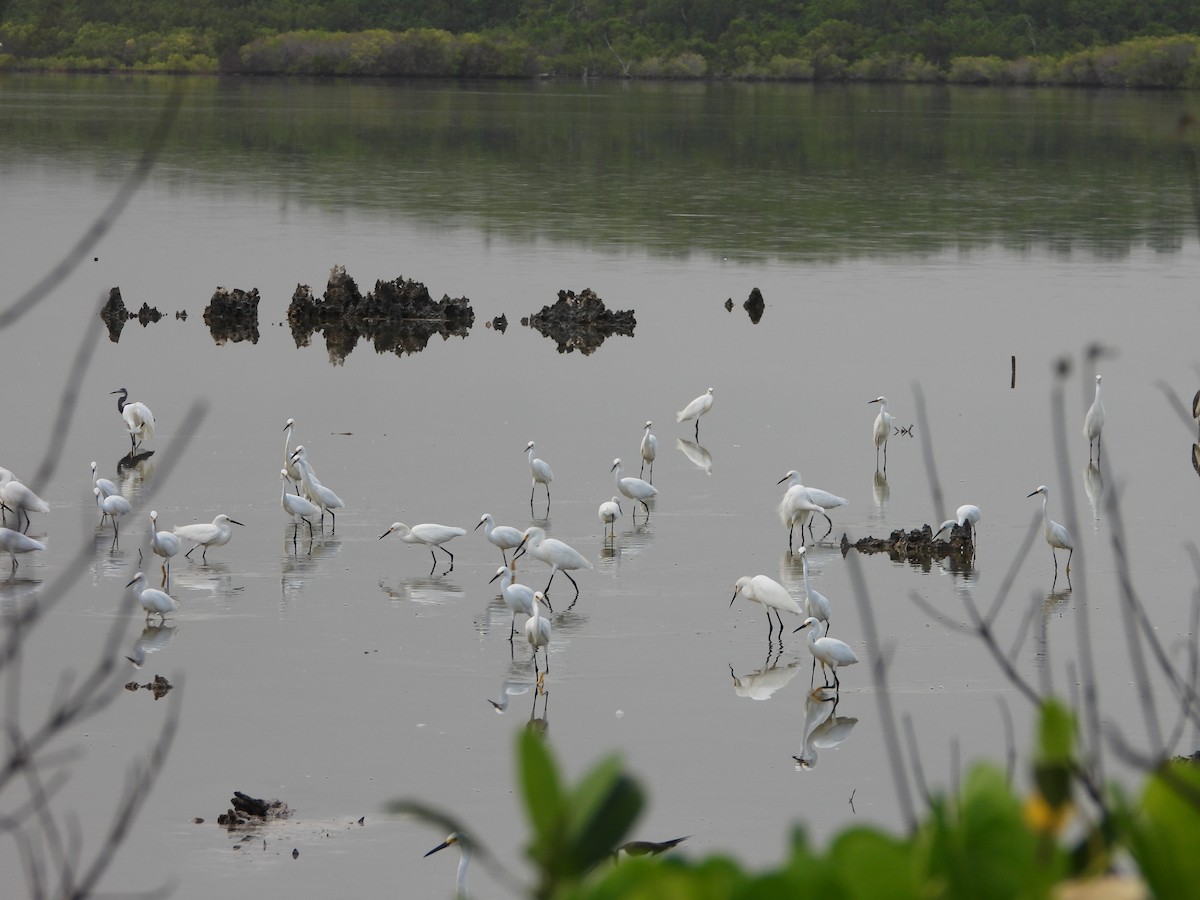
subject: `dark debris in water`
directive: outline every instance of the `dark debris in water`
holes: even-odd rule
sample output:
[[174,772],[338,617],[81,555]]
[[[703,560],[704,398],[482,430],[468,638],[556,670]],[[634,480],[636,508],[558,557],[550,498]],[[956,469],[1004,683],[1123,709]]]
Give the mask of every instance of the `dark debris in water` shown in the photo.
[[285,803],[277,799],[268,801],[252,797],[240,791],[234,791],[234,796],[230,799],[231,808],[224,813],[218,816],[217,822],[229,830],[244,828],[254,828],[266,823],[283,820],[291,816],[293,810]]
[[930,525],[926,524],[918,528],[907,531],[896,529],[887,538],[865,537],[852,543],[844,533],[841,542],[841,551],[844,557],[851,548],[865,554],[887,553],[893,561],[903,561],[919,566],[926,571],[931,568],[933,561],[948,558],[955,568],[970,568],[974,555],[974,544],[969,529],[956,524],[952,527],[950,540],[936,538]]
[[753,324],[758,324],[762,317],[765,309],[765,302],[762,294],[759,288],[756,287],[752,289],[747,300],[743,303],[743,308],[748,314]]
[[132,692],[140,690],[146,690],[151,692],[156,700],[160,699],[173,689],[173,685],[164,677],[160,675],[155,675],[153,681],[143,684],[138,684],[135,680],[125,684],[125,689]]
[[204,323],[209,329],[215,343],[221,345],[229,341],[257,343],[259,338],[258,318],[259,290],[253,287],[249,292],[239,288],[231,290],[218,286],[214,292],[203,314]]
[[618,334],[632,336],[637,323],[633,310],[619,311],[609,310],[601,299],[588,287],[579,294],[566,290],[559,290],[557,302],[543,308],[522,321],[557,343],[558,352],[563,353],[578,351],[584,355],[592,354],[608,337]]

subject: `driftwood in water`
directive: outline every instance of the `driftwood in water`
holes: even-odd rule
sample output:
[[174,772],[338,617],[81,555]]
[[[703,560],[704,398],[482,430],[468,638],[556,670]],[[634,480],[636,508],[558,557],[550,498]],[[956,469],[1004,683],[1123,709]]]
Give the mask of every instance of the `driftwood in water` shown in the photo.
[[285,803],[279,800],[267,801],[253,797],[236,790],[230,801],[233,807],[218,817],[218,823],[231,830],[243,826],[256,826],[267,822],[281,820],[290,816],[292,811]]

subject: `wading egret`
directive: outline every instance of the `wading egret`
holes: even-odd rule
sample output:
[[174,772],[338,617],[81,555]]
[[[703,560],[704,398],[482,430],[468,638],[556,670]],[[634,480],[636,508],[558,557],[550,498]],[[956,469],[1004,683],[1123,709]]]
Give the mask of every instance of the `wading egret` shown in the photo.
[[301,474],[301,485],[304,496],[313,503],[320,507],[322,524],[326,510],[330,513],[333,523],[334,531],[336,528],[336,515],[334,511],[339,508],[344,508],[345,504],[338,495],[319,481],[307,460],[307,455],[304,445],[299,445],[293,454],[293,458]]
[[140,401],[128,401],[128,391],[124,387],[110,393],[119,395],[117,402],[118,410],[124,421],[131,439],[131,455],[136,451],[138,446],[146,440],[154,438],[155,432],[155,420],[150,408]]
[[170,532],[157,530],[157,522],[158,514],[153,509],[150,514],[151,524],[150,536],[152,552],[164,560],[162,567],[163,585],[169,581],[170,559],[180,551],[181,545],[180,539],[174,534]]
[[504,563],[508,563],[506,553],[508,549],[515,549],[519,547],[524,538],[524,532],[512,526],[502,525],[496,525],[491,513],[484,513],[475,529],[484,528],[486,539],[501,550]]
[[873,423],[873,438],[877,451],[877,470],[879,466],[879,449],[883,447],[883,464],[886,469],[887,442],[892,430],[894,417],[888,412],[888,402],[886,397],[881,396],[868,403],[880,403],[879,412]]
[[792,550],[795,524],[799,523],[801,527],[801,543],[804,547],[804,528],[813,513],[824,513],[824,508],[815,503],[811,500],[807,489],[802,484],[788,488],[779,504],[778,510],[781,521],[789,530],[789,554]]
[[549,508],[550,498],[550,484],[553,479],[553,473],[548,463],[535,456],[535,441],[529,441],[524,451],[527,455],[532,480],[530,505],[532,512],[535,492],[537,483],[545,484],[547,497],[547,509]]
[[829,600],[811,586],[809,572],[806,549],[802,547],[799,551],[802,563],[803,582],[806,594],[805,601],[806,615],[817,619],[823,623],[825,635],[829,633],[831,608]]
[[614,473],[615,483],[620,493],[644,507],[648,518],[650,511],[646,500],[656,496],[659,492],[653,485],[639,478],[623,476],[623,466],[620,458],[615,458],[610,469]]
[[[558,571],[562,571],[575,587],[575,600],[579,595],[579,588],[569,571],[582,568],[593,569],[593,564],[574,548],[562,541],[546,537],[545,529],[535,526],[525,530],[525,538],[522,545],[528,554],[552,567],[551,576],[542,593],[548,595],[550,586]],[[546,605],[553,611],[547,596]]]
[[1038,494],[1043,494],[1043,517],[1044,535],[1047,542],[1051,547],[1054,564],[1055,578],[1058,571],[1056,549],[1068,549],[1069,553],[1066,565],[1066,573],[1069,577],[1071,559],[1073,555],[1073,540],[1068,530],[1062,525],[1050,519],[1048,512],[1048,503],[1049,491],[1046,485],[1041,485],[1026,497],[1032,497]]
[[175,600],[168,594],[160,590],[148,587],[144,573],[139,571],[127,585],[127,587],[132,587],[142,607],[146,612],[146,619],[155,614],[160,615],[160,622],[164,621],[167,614],[177,611],[178,606]]
[[471,856],[471,848],[469,843],[457,832],[451,834],[440,844],[423,855],[427,857],[449,847],[457,845],[460,849],[460,858],[457,871],[456,898],[467,898],[467,871]]
[[104,497],[119,493],[119,490],[115,483],[106,478],[101,478],[97,477],[97,461],[92,461],[90,465],[93,481],[93,487],[99,489]]
[[775,616],[779,623],[780,635],[782,640],[783,626],[779,611],[784,611],[797,615],[802,615],[803,611],[797,602],[782,585],[767,576],[760,574],[753,576],[743,576],[737,580],[730,607],[740,594],[745,599],[760,604],[766,611],[769,629],[768,635],[769,641],[773,634],[774,624],[771,619],[771,611],[775,610]]
[[533,602],[534,590],[528,586],[515,582],[515,572],[512,566],[507,564],[499,568],[489,583],[500,579],[502,597],[506,605],[512,613],[512,618],[510,628],[510,643],[515,635],[515,618],[518,613],[528,616],[533,616]]
[[16,554],[46,549],[46,544],[42,542],[29,537],[26,534],[0,526],[0,548],[8,552],[11,558],[11,568],[14,573],[18,564]]
[[[821,489],[806,486],[802,484],[800,473],[794,469],[788,471],[778,484],[789,483],[788,491],[796,487],[803,487],[809,501],[821,509],[821,513],[828,523],[828,529],[822,540],[832,532],[832,521],[827,514],[827,510],[847,505],[849,501],[845,498]],[[812,537],[810,518],[808,524],[810,535]]]
[[606,532],[607,536],[615,537],[615,522],[622,514],[619,498],[615,496],[609,500],[603,502],[599,505],[598,512],[598,516],[600,520],[606,527]]
[[293,418],[288,418],[285,424],[285,444],[283,458],[283,465],[289,479],[293,484],[297,493],[299,493],[302,476],[300,468],[292,458],[292,452],[289,447],[295,423]]
[[952,529],[955,524],[966,529],[973,544],[975,535],[975,526],[981,519],[981,510],[975,505],[968,504],[959,507],[956,512],[956,518],[943,522],[934,536],[935,538],[943,532]]
[[452,539],[467,534],[464,528],[432,523],[419,524],[410,528],[405,523],[395,522],[378,539],[382,539],[395,532],[404,543],[429,545],[433,563],[430,574],[432,575],[436,565],[435,548],[440,548],[450,557],[450,567],[445,572],[452,571],[454,566],[454,555],[443,545]]
[[[5,509],[15,513],[17,521],[17,530],[27,532],[31,523],[29,512],[34,511],[45,514],[50,511],[49,505],[24,484],[14,478],[5,482],[0,488],[0,501]],[[24,530],[20,527],[22,514],[25,518],[25,525]]]
[[[535,666],[535,672],[537,672],[537,648],[542,647],[545,660],[545,672],[549,672],[548,659],[548,646],[550,642],[552,630],[550,620],[540,615],[540,605],[546,598],[542,592],[535,592],[533,599],[533,611],[531,617],[525,622],[525,632],[528,643],[532,646]],[[539,688],[541,683],[539,679]]]
[[1095,395],[1092,403],[1086,414],[1083,427],[1083,435],[1089,439],[1089,463],[1092,458],[1092,448],[1095,447],[1095,457],[1098,465],[1100,459],[1101,445],[1101,434],[1105,421],[1105,412],[1101,395],[1101,375],[1095,375]]
[[694,399],[683,409],[676,413],[677,424],[689,420],[695,419],[695,438],[698,442],[699,419],[712,408],[714,388],[710,387],[706,393]]
[[203,546],[202,561],[206,562],[207,549],[211,547],[220,547],[228,543],[232,535],[231,524],[243,526],[240,521],[234,520],[225,514],[220,514],[210,523],[197,523],[173,527],[173,534],[182,539],[193,542],[194,546],[185,553],[185,558],[190,558],[191,553],[199,546]]
[[840,688],[837,672],[838,666],[849,666],[859,662],[858,657],[844,641],[817,634],[823,630],[820,621],[811,615],[793,631],[797,632],[805,628],[811,628],[806,638],[809,648],[816,661],[821,663],[827,685],[826,669],[832,671],[835,687]]
[[114,529],[114,542],[119,533],[118,520],[121,516],[132,513],[132,507],[128,500],[118,493],[106,497],[102,495],[100,488],[94,486],[93,493],[97,503],[103,514],[111,519]]
[[297,494],[291,493],[287,490],[290,479],[287,469],[280,469],[281,489],[281,507],[287,516],[293,521],[294,527],[293,537],[295,542],[299,521],[304,521],[308,526],[311,538],[313,533],[313,527],[309,517],[320,515],[321,508],[306,498]]
[[642,466],[638,476],[644,474],[646,464],[648,463],[650,467],[650,476],[649,480],[652,484],[653,476],[653,466],[657,451],[657,439],[651,432],[652,422],[648,420],[644,426],[644,433],[641,440],[640,447],[640,452],[642,460]]

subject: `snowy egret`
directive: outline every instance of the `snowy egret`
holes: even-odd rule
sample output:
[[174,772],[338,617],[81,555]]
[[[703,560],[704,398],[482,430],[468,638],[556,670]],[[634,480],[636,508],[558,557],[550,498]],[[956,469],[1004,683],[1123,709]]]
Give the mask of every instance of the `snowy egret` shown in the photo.
[[467,898],[467,872],[472,853],[470,843],[463,838],[458,832],[453,832],[440,844],[423,855],[427,857],[448,847],[457,845],[460,849],[460,859],[457,871],[456,898]]
[[119,395],[117,403],[119,412],[124,420],[131,439],[131,455],[136,451],[138,446],[143,442],[154,437],[155,433],[155,419],[149,407],[138,401],[128,402],[128,390],[124,387],[110,393]]
[[151,524],[150,538],[152,552],[164,560],[162,567],[163,583],[167,583],[169,579],[170,565],[170,559],[180,551],[181,545],[179,538],[171,532],[157,530],[157,522],[158,514],[153,509],[150,514]]
[[16,554],[29,552],[35,550],[46,550],[46,544],[29,537],[24,533],[12,530],[5,527],[0,527],[0,548],[10,553],[12,565],[12,571],[16,572],[17,564]]
[[650,512],[647,500],[656,496],[659,492],[653,485],[639,478],[623,476],[623,466],[620,458],[615,458],[610,469],[614,474],[615,483],[620,493],[637,503],[641,503],[645,509],[648,518]]
[[647,463],[650,465],[650,476],[649,480],[652,484],[653,474],[653,466],[657,451],[657,439],[651,432],[652,422],[648,420],[644,426],[644,433],[641,440],[640,447],[640,452],[642,460],[642,466],[639,473],[639,477],[643,474]]
[[951,529],[956,525],[966,528],[970,539],[974,542],[975,531],[974,526],[981,520],[981,510],[975,505],[968,504],[959,507],[956,512],[956,518],[943,522],[934,536],[935,538],[944,531]]
[[534,495],[538,483],[545,484],[547,497],[547,509],[549,508],[550,498],[550,483],[553,479],[553,473],[548,463],[535,456],[535,441],[529,441],[524,451],[527,455],[532,479],[531,494],[531,511],[533,507]]
[[515,582],[515,572],[513,566],[507,564],[499,568],[489,583],[500,579],[502,597],[506,605],[512,613],[510,632],[510,643],[515,635],[515,619],[517,614],[521,613],[528,617],[533,615],[533,602],[534,590],[528,586]]
[[760,574],[753,576],[743,576],[736,581],[734,594],[730,602],[730,608],[740,593],[745,599],[761,604],[766,611],[769,628],[769,641],[773,633],[774,625],[771,620],[771,610],[775,610],[775,615],[778,620],[782,639],[783,627],[779,611],[784,611],[802,616],[803,611],[797,602],[782,585],[767,576]]
[[106,497],[120,492],[115,483],[106,478],[101,478],[97,477],[97,462],[93,460],[90,465],[93,481],[93,487],[100,489],[102,495]]
[[[17,520],[17,529],[27,533],[31,523],[29,511],[37,511],[44,514],[50,511],[49,505],[19,480],[14,478],[5,482],[0,488],[0,501],[4,508],[15,513]],[[24,514],[26,522],[24,530],[20,528],[21,515]]]
[[429,546],[434,565],[431,568],[431,576],[436,566],[435,548],[440,548],[450,557],[450,566],[447,572],[452,571],[454,566],[454,555],[443,545],[452,539],[467,534],[463,528],[432,523],[425,523],[410,527],[400,522],[395,522],[378,539],[382,539],[395,532],[402,541],[412,544],[421,544]]
[[345,504],[338,495],[318,480],[308,462],[305,448],[301,444],[293,454],[293,459],[301,473],[301,483],[304,495],[313,503],[320,507],[322,524],[326,510],[330,513],[333,523],[333,528],[336,529],[336,518],[335,509],[344,508]]
[[293,484],[297,493],[299,493],[302,476],[300,468],[291,457],[290,442],[295,423],[293,418],[288,418],[285,424],[285,445],[283,457],[283,465],[289,479]]
[[178,606],[175,600],[168,594],[160,590],[148,587],[144,573],[139,571],[129,583],[128,581],[127,587],[133,587],[141,605],[146,612],[146,619],[155,614],[160,615],[160,622],[164,621],[167,614],[177,611]]
[[519,547],[524,538],[524,532],[512,526],[496,525],[491,513],[484,513],[475,529],[484,528],[486,539],[501,550],[505,564],[509,563],[505,551]]
[[542,593],[548,594],[551,583],[558,571],[563,571],[575,588],[575,600],[579,595],[579,588],[569,571],[582,568],[593,569],[593,564],[574,548],[562,541],[547,537],[544,528],[534,526],[525,530],[525,538],[522,545],[527,553],[552,567],[551,577]]
[[799,522],[801,526],[801,542],[804,547],[804,528],[813,513],[818,512],[824,514],[824,508],[810,500],[808,489],[801,485],[796,485],[789,488],[781,500],[778,509],[781,521],[789,530],[789,554],[792,550],[795,523]]
[[608,501],[605,501],[600,504],[598,510],[598,516],[600,520],[606,526],[606,531],[610,531],[610,536],[615,537],[615,522],[622,514],[619,498],[615,496]]
[[1096,452],[1096,461],[1099,465],[1101,448],[1101,434],[1105,421],[1105,411],[1101,395],[1101,375],[1095,375],[1095,395],[1092,403],[1086,414],[1083,427],[1083,435],[1089,439],[1089,463],[1092,458],[1092,448],[1094,445]]
[[533,647],[533,657],[535,665],[535,672],[537,672],[537,648],[542,647],[545,660],[545,671],[549,672],[548,659],[548,645],[551,639],[551,624],[548,618],[540,616],[540,604],[546,600],[543,592],[535,592],[532,603],[533,607],[532,616],[525,622],[525,632],[528,643]]
[[112,520],[114,531],[114,542],[119,534],[118,519],[122,516],[132,512],[132,507],[128,500],[118,493],[106,497],[102,495],[100,488],[94,486],[93,491],[95,499],[103,514]]
[[232,535],[232,530],[229,526],[233,524],[245,527],[240,521],[234,520],[225,514],[220,514],[210,523],[197,523],[173,527],[173,534],[184,540],[192,541],[195,545],[185,553],[185,558],[190,558],[190,554],[199,546],[203,546],[202,561],[206,562],[206,555],[208,547],[220,547],[228,543]]
[[281,490],[281,507],[287,516],[293,521],[294,527],[293,537],[295,542],[299,521],[304,521],[308,526],[311,538],[313,533],[313,527],[309,517],[316,516],[321,513],[321,508],[306,498],[297,494],[290,493],[287,488],[290,480],[289,472],[285,468],[280,470]]
[[817,619],[824,624],[825,634],[829,634],[829,628],[831,608],[829,600],[823,595],[811,587],[806,549],[802,547],[799,551],[801,557],[803,582],[806,594],[805,601],[806,615]]
[[1050,519],[1048,512],[1048,505],[1049,491],[1046,485],[1041,485],[1026,497],[1032,497],[1038,494],[1043,494],[1043,522],[1045,539],[1051,548],[1054,561],[1055,578],[1058,571],[1056,549],[1068,549],[1069,553],[1066,568],[1066,573],[1069,577],[1071,559],[1073,555],[1073,540],[1068,530],[1062,525]]
[[886,469],[887,442],[892,430],[893,417],[888,410],[888,402],[886,397],[881,396],[868,403],[880,403],[880,409],[873,425],[873,438],[877,451],[877,470],[879,466],[879,449],[883,447],[883,457],[884,465]]
[[[849,501],[845,498],[821,489],[806,486],[802,484],[800,473],[794,469],[789,471],[776,484],[789,483],[789,491],[794,487],[803,487],[809,501],[819,507],[828,524],[828,529],[822,540],[832,532],[832,521],[827,514],[827,510],[847,505]],[[811,516],[808,523],[811,537]]]
[[629,841],[616,848],[613,855],[620,859],[626,857],[651,856],[658,855],[676,846],[690,837],[686,835],[681,837],[662,842],[642,841]]
[[676,413],[677,424],[689,420],[695,419],[695,438],[698,442],[699,419],[711,409],[713,404],[713,394],[714,390],[711,386],[706,393],[694,399],[683,409]]
[[811,615],[793,631],[797,632],[805,628],[810,628],[807,638],[809,649],[815,659],[821,663],[824,677],[828,668],[833,674],[835,687],[841,688],[837,673],[837,667],[852,665],[859,661],[852,648],[841,640],[817,634],[823,630],[820,621]]

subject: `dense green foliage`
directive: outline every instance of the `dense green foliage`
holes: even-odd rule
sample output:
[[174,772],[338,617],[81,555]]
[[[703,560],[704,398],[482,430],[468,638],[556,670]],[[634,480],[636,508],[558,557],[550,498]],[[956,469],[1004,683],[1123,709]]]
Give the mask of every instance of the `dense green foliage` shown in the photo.
[[1150,0],[897,0],[872,4],[854,0],[818,0],[808,3],[764,0],[747,9],[724,0],[687,0],[683,3],[556,0],[403,0],[387,3],[376,0],[256,0],[200,0],[186,5],[160,0],[11,0],[0,4],[0,66],[33,68],[467,77],[528,77],[540,74],[687,78],[716,77],[822,80],[951,81],[999,83],[1058,83],[1138,86],[1194,86],[1200,82],[1195,58],[1200,28],[1200,5]]

